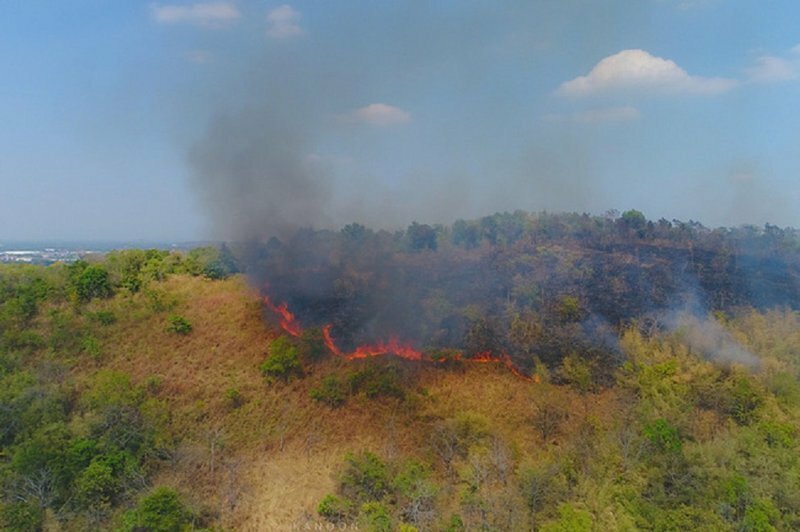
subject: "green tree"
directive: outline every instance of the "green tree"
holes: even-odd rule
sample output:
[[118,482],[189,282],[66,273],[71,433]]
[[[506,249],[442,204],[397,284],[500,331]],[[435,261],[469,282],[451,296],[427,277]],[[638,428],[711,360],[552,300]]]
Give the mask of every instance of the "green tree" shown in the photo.
[[109,277],[109,273],[102,265],[96,264],[89,264],[79,261],[72,265],[74,274],[73,279],[73,286],[79,301],[86,302],[95,298],[106,298],[112,296],[112,287]]
[[194,520],[192,514],[185,506],[177,492],[171,488],[162,486],[156,488],[139,502],[137,508],[124,515],[121,530],[125,532],[136,532],[140,531],[157,532],[179,532],[192,524]]

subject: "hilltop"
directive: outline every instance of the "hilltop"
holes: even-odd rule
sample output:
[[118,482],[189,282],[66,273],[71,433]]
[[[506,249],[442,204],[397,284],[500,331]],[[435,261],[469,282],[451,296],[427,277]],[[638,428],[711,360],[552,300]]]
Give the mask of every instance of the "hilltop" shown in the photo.
[[[326,348],[324,336],[312,319],[298,338],[284,332],[260,292],[237,269],[228,251],[206,248],[186,254],[135,250],[112,253],[99,262],[44,267],[4,265],[0,270],[0,402],[2,499],[0,517],[6,529],[170,529],[177,527],[247,530],[286,530],[352,524],[366,530],[631,530],[635,529],[788,530],[800,527],[800,434],[800,315],[790,307],[745,301],[677,316],[669,326],[635,316],[603,328],[614,339],[587,345],[587,299],[575,297],[578,311],[571,313],[569,292],[553,293],[557,313],[541,321],[550,304],[530,305],[514,327],[529,326],[536,341],[529,352],[509,351],[522,377],[500,362],[472,363],[480,346],[421,346],[425,360],[407,360],[389,353],[351,361]],[[573,346],[556,356],[541,356],[550,325],[559,327],[560,341]],[[575,243],[562,235],[540,250],[548,256],[574,257]],[[435,251],[424,246],[403,252],[431,261]],[[472,249],[488,256],[502,245],[479,241]],[[464,315],[477,323],[482,317],[473,307]],[[717,342],[711,347],[696,339],[698,333]],[[448,250],[438,230],[437,250]],[[624,254],[636,257],[635,245]]]

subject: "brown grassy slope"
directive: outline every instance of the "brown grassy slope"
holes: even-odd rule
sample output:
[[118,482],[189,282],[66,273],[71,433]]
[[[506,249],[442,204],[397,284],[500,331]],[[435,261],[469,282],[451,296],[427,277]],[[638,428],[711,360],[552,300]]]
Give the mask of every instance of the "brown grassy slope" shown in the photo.
[[[130,300],[119,297],[109,303],[121,319],[101,338],[108,368],[129,373],[137,384],[151,382],[155,395],[169,406],[172,430],[180,442],[171,463],[162,469],[155,482],[171,484],[192,497],[196,506],[208,509],[222,527],[239,530],[278,530],[318,521],[315,508],[322,497],[335,489],[335,475],[346,453],[371,450],[391,460],[414,455],[435,464],[427,445],[427,435],[434,422],[468,411],[485,417],[492,434],[502,439],[527,462],[543,459],[559,440],[545,444],[530,424],[538,405],[552,400],[573,411],[560,436],[565,442],[584,420],[609,425],[616,398],[611,392],[582,398],[567,388],[523,381],[500,367],[488,365],[465,366],[459,372],[423,366],[416,369],[409,400],[353,398],[344,406],[334,410],[309,399],[309,392],[327,373],[344,370],[348,362],[330,359],[310,370],[308,377],[285,384],[266,384],[258,369],[276,332],[265,324],[257,296],[241,278],[218,281],[176,276],[152,289],[157,296],[142,294]],[[185,337],[165,331],[169,314],[182,314],[193,324],[193,331]],[[245,401],[237,408],[232,406],[226,392],[235,388]]]

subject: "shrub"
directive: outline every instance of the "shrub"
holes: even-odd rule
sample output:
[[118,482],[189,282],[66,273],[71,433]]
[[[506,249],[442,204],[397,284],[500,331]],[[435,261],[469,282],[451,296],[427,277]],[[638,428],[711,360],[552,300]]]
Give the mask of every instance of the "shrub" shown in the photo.
[[106,298],[112,296],[112,288],[108,271],[102,266],[97,264],[89,265],[85,263],[79,264],[83,261],[78,261],[74,266],[73,286],[79,301],[86,302],[95,298]]
[[567,491],[567,482],[559,473],[559,468],[554,464],[545,467],[526,469],[520,475],[520,489],[524,498],[529,511],[534,514],[548,507],[552,507],[556,501],[560,499]]
[[0,529],[10,532],[37,532],[43,529],[43,513],[42,509],[32,503],[24,502],[19,502],[0,507]]
[[271,342],[269,349],[269,354],[265,361],[261,364],[261,372],[269,379],[280,379],[287,381],[294,376],[302,376],[304,372],[297,353],[297,349],[284,335]]
[[309,393],[310,397],[315,400],[323,403],[333,408],[340,406],[346,402],[346,396],[345,387],[338,377],[334,375],[329,375],[323,379],[322,383],[317,387],[311,389]]
[[730,395],[731,401],[729,413],[736,422],[741,425],[748,425],[754,421],[757,417],[757,410],[763,402],[763,398],[761,393],[751,382],[746,376],[740,376],[735,379],[730,388]]
[[212,246],[203,247],[192,249],[189,253],[187,258],[188,268],[189,272],[195,275],[203,275],[210,279],[216,280],[225,278],[240,271],[236,259],[224,243],[219,248]]
[[327,494],[320,503],[317,509],[320,516],[333,523],[337,524],[342,523],[351,518],[354,510],[352,502],[346,499],[331,494]]
[[341,477],[341,487],[344,494],[358,501],[378,501],[390,492],[389,468],[381,459],[368,451],[358,455],[348,454],[346,458],[347,466]]
[[99,360],[101,356],[101,350],[100,343],[96,337],[90,336],[84,336],[81,341],[81,347],[84,353],[85,353],[95,360]]
[[402,400],[405,396],[402,384],[403,378],[400,373],[400,369],[395,365],[390,365],[381,367],[370,365],[370,366],[351,372],[346,379],[351,393],[356,393],[363,392],[368,398],[385,397],[394,397]]
[[437,485],[431,479],[432,473],[429,465],[413,460],[404,463],[395,477],[392,484],[397,498],[397,503],[402,518],[411,523],[422,526],[428,524],[435,516],[435,501],[438,491]]
[[229,388],[226,392],[226,397],[228,404],[230,408],[234,409],[238,408],[244,404],[244,398],[241,394],[238,388]]
[[659,419],[644,427],[644,435],[653,443],[657,450],[662,452],[675,453],[680,452],[682,447],[682,442],[677,428],[664,419]]
[[553,403],[547,402],[538,408],[536,414],[534,414],[532,421],[534,427],[545,441],[549,440],[552,436],[556,434],[562,423],[567,417],[567,412]]
[[361,505],[360,520],[370,532],[390,532],[392,529],[392,518],[388,509],[384,504],[377,502],[367,502]]
[[304,330],[299,340],[298,351],[299,358],[305,363],[314,363],[320,361],[328,354],[328,350],[322,332],[319,328],[310,328]]
[[100,504],[109,504],[112,500],[121,490],[121,480],[117,477],[110,461],[102,458],[92,461],[80,474],[76,479],[75,484],[75,494],[78,501],[85,507],[89,507],[96,506]]
[[454,418],[439,421],[433,428],[429,436],[429,444],[433,452],[442,462],[447,469],[451,470],[453,459],[466,457],[471,446],[476,444],[489,435],[488,422],[483,416],[469,412],[461,412]]
[[460,515],[456,514],[452,514],[449,520],[446,525],[445,532],[462,532],[466,530],[463,520]]
[[117,321],[117,316],[111,311],[101,310],[88,314],[88,317],[93,320],[104,326],[107,326],[113,324]]
[[570,504],[566,503],[559,506],[559,519],[545,524],[541,528],[542,532],[590,532],[593,527],[593,520],[592,516],[588,511],[576,508]]
[[122,530],[126,532],[132,532],[144,530],[155,532],[177,532],[192,524],[193,517],[181,500],[177,492],[169,487],[158,487],[142,499],[136,509],[127,512],[123,518]]
[[185,318],[181,316],[177,315],[171,315],[168,319],[167,331],[173,333],[181,335],[186,335],[191,332],[193,328],[190,322]]

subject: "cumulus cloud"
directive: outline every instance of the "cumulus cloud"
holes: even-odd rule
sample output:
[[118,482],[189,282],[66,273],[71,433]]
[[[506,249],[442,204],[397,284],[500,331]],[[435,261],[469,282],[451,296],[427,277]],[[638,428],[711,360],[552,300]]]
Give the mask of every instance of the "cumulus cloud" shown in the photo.
[[789,50],[787,54],[783,56],[767,55],[762,55],[757,58],[754,65],[747,69],[745,73],[749,82],[767,84],[793,80],[800,77],[800,44]]
[[631,122],[641,118],[641,113],[636,107],[630,106],[615,106],[584,110],[568,114],[549,114],[544,117],[546,121],[557,122],[569,122],[581,124],[593,124],[614,123]]
[[271,37],[277,39],[286,39],[303,35],[305,33],[299,24],[301,18],[301,14],[286,3],[270,11],[267,16],[268,25],[267,34]]
[[558,88],[557,94],[576,97],[616,91],[633,90],[653,91],[667,93],[713,94],[729,90],[737,84],[735,80],[724,78],[710,78],[690,75],[673,61],[654,56],[644,50],[628,49],[603,59],[585,76],[580,76],[564,83]]
[[155,21],[166,24],[188,23],[206,27],[224,27],[236,21],[241,15],[236,6],[228,2],[207,2],[184,5],[166,4],[151,4],[151,12]]
[[398,125],[410,122],[412,116],[407,112],[393,106],[381,103],[374,103],[355,110],[346,115],[345,118],[348,121],[383,127],[388,126]]

